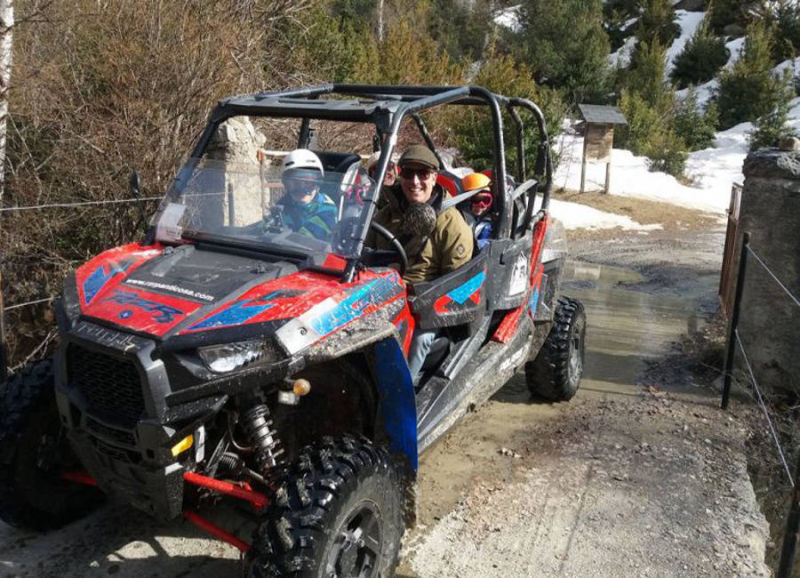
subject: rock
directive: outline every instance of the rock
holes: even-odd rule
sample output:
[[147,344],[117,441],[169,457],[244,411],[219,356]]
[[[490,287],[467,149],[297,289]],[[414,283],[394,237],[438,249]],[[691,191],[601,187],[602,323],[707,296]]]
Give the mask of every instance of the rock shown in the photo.
[[674,5],[675,10],[684,10],[690,12],[700,12],[704,11],[705,7],[705,0],[681,0]]
[[793,136],[783,138],[780,142],[779,145],[780,150],[785,151],[795,151],[800,150],[800,139]]
[[724,27],[723,34],[727,36],[737,37],[741,37],[745,35],[746,31],[744,27],[737,23],[733,23]]

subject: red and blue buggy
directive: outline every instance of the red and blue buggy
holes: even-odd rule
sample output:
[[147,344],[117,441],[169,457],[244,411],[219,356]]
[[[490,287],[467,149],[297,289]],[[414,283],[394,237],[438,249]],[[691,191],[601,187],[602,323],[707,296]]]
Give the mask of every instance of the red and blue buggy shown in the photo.
[[[61,342],[55,356],[12,376],[4,385],[0,417],[0,518],[19,528],[49,529],[81,517],[110,493],[162,520],[184,517],[240,549],[250,576],[387,576],[395,568],[404,527],[413,520],[417,456],[476,404],[486,400],[517,372],[523,371],[532,393],[558,402],[576,394],[582,370],[585,320],[581,303],[559,295],[559,280],[566,253],[562,227],[547,215],[553,172],[543,114],[533,102],[491,93],[480,87],[423,87],[332,84],[230,98],[218,104],[192,153],[176,177],[142,241],[106,251],[77,269],[66,281],[56,310]],[[445,106],[482,106],[492,122],[493,237],[465,266],[432,281],[407,286],[401,277],[409,258],[401,241],[373,222],[383,182],[401,132],[412,127],[441,160],[424,118]],[[285,226],[278,209],[284,192],[277,168],[264,153],[264,144],[287,143],[315,151],[325,169],[318,186],[335,205],[336,223],[327,235],[306,235]],[[255,529],[249,541],[230,533],[203,514],[222,498],[243,501],[252,509]],[[414,331],[433,328],[439,330],[417,383],[412,382],[406,359]],[[362,159],[342,137],[364,134],[380,152],[373,181],[362,166]],[[441,170],[439,180],[450,192],[448,207],[469,199],[455,171]],[[534,167],[527,167],[525,116],[539,132]],[[513,177],[506,165],[505,120],[515,127]],[[388,241],[391,250],[375,250],[365,243],[371,229]]]

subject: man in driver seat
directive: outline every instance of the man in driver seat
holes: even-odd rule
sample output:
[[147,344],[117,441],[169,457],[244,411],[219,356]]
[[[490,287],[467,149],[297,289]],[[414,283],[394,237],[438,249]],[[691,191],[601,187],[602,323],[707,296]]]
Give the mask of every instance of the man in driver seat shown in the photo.
[[322,240],[328,240],[337,218],[337,207],[332,199],[320,190],[324,175],[324,169],[321,161],[317,155],[308,149],[296,149],[284,157],[282,164],[281,180],[286,193],[278,202],[283,223],[293,231]]
[[[426,145],[415,144],[407,148],[398,161],[400,183],[383,191],[386,195],[385,204],[374,217],[375,221],[386,228],[400,240],[406,251],[409,263],[403,279],[410,284],[431,280],[451,272],[470,261],[474,244],[472,230],[455,206],[440,210],[446,193],[436,182],[437,172],[440,167],[438,158]],[[436,330],[416,330],[413,336],[408,359],[412,380],[416,380],[418,374],[436,336]],[[424,203],[432,207],[436,214],[435,225],[432,232],[426,235],[407,233],[416,229],[415,223],[409,223],[407,217],[414,218],[416,212],[408,210],[414,203]],[[388,242],[372,234],[370,245],[377,248],[388,248]]]

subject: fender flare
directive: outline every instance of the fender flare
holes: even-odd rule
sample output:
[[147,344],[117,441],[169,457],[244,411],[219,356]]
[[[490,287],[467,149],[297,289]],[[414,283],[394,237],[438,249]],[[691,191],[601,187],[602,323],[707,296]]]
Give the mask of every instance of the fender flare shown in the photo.
[[416,471],[418,467],[417,424],[416,402],[413,385],[405,356],[396,338],[384,338],[373,345],[374,365],[380,399],[379,400],[380,408],[392,450],[405,455],[412,469]]
[[358,351],[367,352],[372,369],[378,396],[379,413],[382,418],[389,441],[391,451],[404,455],[414,472],[418,467],[417,422],[416,404],[414,389],[405,355],[399,341],[397,329],[389,322],[368,322],[364,321],[351,325],[330,338],[310,348],[306,355],[307,364],[319,363]]

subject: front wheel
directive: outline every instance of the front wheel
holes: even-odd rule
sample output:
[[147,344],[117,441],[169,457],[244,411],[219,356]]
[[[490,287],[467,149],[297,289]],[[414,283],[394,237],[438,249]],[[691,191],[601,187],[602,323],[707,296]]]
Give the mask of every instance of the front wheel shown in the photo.
[[65,438],[55,401],[52,365],[51,360],[44,360],[25,368],[2,384],[0,415],[0,519],[13,526],[26,529],[43,530],[56,528],[81,517],[102,502],[103,494],[97,489],[61,479],[61,473],[82,469]]
[[362,438],[343,437],[338,439],[327,438],[304,449],[286,476],[265,519],[257,530],[247,562],[250,577],[289,576],[308,578],[360,577],[367,578],[391,576],[397,562],[403,530],[404,492],[403,478],[390,460],[388,453]]
[[565,401],[571,399],[577,392],[583,371],[586,318],[583,306],[579,301],[563,297],[559,298],[554,323],[546,340],[535,359],[526,363],[525,372],[527,384],[531,393],[552,401]]

